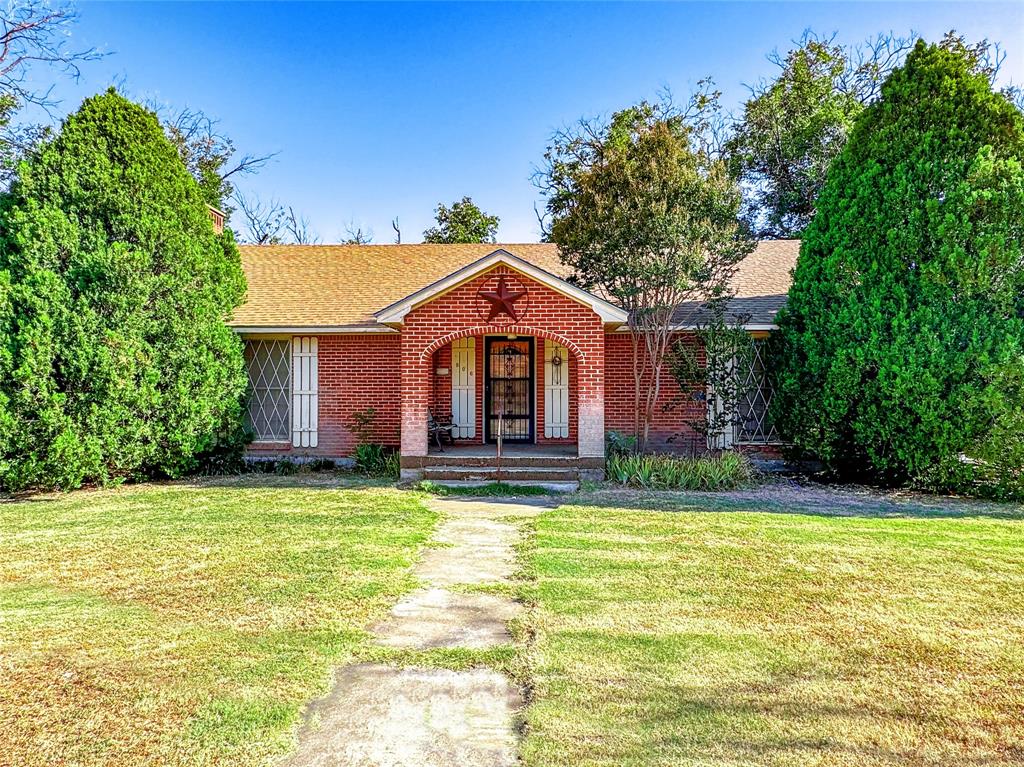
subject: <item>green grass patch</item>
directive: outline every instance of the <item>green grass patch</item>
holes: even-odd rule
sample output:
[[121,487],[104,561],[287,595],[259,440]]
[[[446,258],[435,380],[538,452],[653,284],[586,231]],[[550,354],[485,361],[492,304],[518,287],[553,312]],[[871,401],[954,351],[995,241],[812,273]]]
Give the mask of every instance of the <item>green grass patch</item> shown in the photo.
[[363,627],[383,617],[400,596],[415,586],[409,572],[437,519],[418,494],[374,487],[347,489],[268,476],[266,485],[253,476],[221,483],[134,487],[0,503],[0,718],[6,723],[0,737],[1,760],[20,765],[82,764],[265,765],[290,747],[302,704],[328,689],[330,668],[355,658],[370,644]]
[[710,512],[702,500],[693,498],[670,513],[602,506],[563,506],[540,516],[523,557],[526,572],[520,595],[533,604],[522,632],[533,637],[527,661],[532,684],[523,751],[525,765],[791,765],[1020,764],[1024,759],[1021,736],[1024,707],[1024,546],[1024,519],[1017,515],[887,517],[762,513],[755,501],[734,502],[728,512]]
[[494,482],[477,486],[446,486],[425,479],[417,486],[422,490],[440,496],[500,497],[515,496],[531,496],[554,495],[559,494],[540,486],[524,485],[512,485],[502,482]]

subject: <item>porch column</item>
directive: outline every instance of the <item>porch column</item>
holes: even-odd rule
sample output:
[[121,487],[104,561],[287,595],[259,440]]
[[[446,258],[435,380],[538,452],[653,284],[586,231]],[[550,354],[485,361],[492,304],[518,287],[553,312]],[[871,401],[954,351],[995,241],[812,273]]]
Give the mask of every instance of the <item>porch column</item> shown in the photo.
[[585,349],[585,359],[578,367],[578,455],[581,460],[581,476],[591,480],[602,480],[604,476],[605,443],[604,396],[604,371],[605,367],[604,346],[604,335],[602,331]]
[[413,481],[421,479],[423,460],[428,455],[428,440],[427,417],[430,387],[429,362],[421,359],[421,348],[403,333],[400,375],[401,391],[400,477],[404,481]]

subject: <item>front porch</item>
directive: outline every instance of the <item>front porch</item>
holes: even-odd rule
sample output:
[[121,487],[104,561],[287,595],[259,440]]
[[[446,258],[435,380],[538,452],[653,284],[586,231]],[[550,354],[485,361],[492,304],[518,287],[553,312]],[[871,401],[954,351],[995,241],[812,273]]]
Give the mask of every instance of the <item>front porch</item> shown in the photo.
[[[624,311],[500,249],[376,314],[377,321],[401,330],[401,404],[400,457],[403,480],[429,477],[427,469],[442,460],[449,472],[453,460],[493,463],[494,474],[510,469],[510,462],[573,461],[572,471],[603,472],[604,446],[604,349],[606,328],[619,326],[627,319]],[[483,454],[444,456],[437,446],[438,423],[443,421],[454,442],[480,449]],[[543,446],[558,446],[560,455],[542,456],[527,453]],[[500,463],[492,445],[500,440],[507,449]],[[566,470],[564,464],[549,469]]]

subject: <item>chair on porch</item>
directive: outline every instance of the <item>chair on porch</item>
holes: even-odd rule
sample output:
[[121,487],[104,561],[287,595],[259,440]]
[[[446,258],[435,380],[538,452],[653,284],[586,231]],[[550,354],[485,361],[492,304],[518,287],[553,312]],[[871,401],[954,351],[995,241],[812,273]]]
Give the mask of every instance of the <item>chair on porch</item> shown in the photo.
[[454,444],[453,432],[456,427],[450,416],[442,420],[435,419],[432,412],[428,407],[428,440],[432,439],[436,441],[439,450],[443,453],[443,440],[447,439],[449,444]]

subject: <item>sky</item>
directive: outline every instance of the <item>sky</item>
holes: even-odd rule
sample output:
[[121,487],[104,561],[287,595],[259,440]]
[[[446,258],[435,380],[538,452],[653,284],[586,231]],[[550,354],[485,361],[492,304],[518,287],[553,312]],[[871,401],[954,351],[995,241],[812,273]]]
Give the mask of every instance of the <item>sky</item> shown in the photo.
[[1024,84],[1024,3],[558,3],[350,3],[80,3],[71,43],[109,53],[102,60],[84,63],[79,81],[61,81],[55,91],[63,112],[74,111],[82,99],[115,83],[136,100],[196,108],[220,119],[220,127],[243,153],[278,153],[259,174],[238,181],[245,192],[279,200],[305,215],[324,242],[339,242],[349,224],[372,230],[376,242],[393,242],[392,219],[398,217],[404,242],[419,242],[436,206],[468,195],[487,212],[500,216],[500,242],[536,242],[540,235],[534,207],[542,202],[531,179],[553,131],[584,116],[602,116],[668,89],[681,101],[704,76],[713,75],[730,110],[740,107],[751,84],[777,70],[765,57],[776,48],[784,53],[805,29],[836,34],[841,42],[857,42],[880,32],[915,33],[933,41],[952,28],[972,39],[999,41],[1007,52],[1001,79]]

